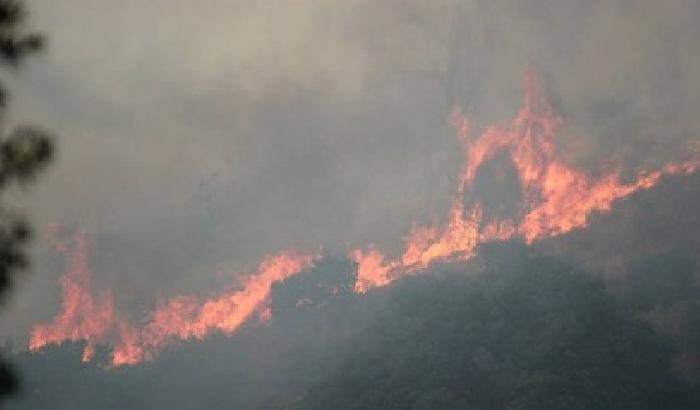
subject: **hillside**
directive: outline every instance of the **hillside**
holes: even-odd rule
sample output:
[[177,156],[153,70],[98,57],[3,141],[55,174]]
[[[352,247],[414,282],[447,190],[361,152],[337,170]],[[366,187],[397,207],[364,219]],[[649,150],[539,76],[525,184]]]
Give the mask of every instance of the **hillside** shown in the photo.
[[699,216],[685,211],[696,207],[700,196],[700,176],[669,177],[653,190],[639,192],[615,206],[611,213],[594,217],[588,227],[529,246],[515,241],[484,245],[472,261],[431,265],[425,272],[363,294],[353,292],[354,264],[344,259],[328,257],[314,267],[272,287],[272,317],[267,323],[249,322],[231,339],[216,335],[201,342],[182,342],[164,351],[157,360],[133,367],[109,369],[107,352],[98,352],[97,362],[80,364],[81,345],[53,346],[38,354],[19,354],[14,359],[25,380],[25,394],[9,404],[16,409],[144,409],[148,408],[335,409],[688,409],[697,408],[700,382],[700,297],[697,264]]

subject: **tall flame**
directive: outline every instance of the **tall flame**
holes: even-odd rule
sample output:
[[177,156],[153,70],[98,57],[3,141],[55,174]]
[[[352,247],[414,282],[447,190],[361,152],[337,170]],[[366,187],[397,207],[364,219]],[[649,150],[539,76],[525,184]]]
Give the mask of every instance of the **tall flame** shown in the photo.
[[[641,189],[647,189],[656,185],[663,175],[694,173],[700,164],[698,157],[679,164],[669,164],[657,171],[640,171],[632,182],[624,183],[620,181],[620,170],[614,170],[596,179],[556,159],[555,136],[563,120],[554,114],[548,103],[539,95],[534,76],[528,75],[525,80],[525,95],[522,107],[508,126],[487,128],[477,139],[470,136],[470,123],[458,108],[452,112],[451,121],[456,130],[463,147],[465,158],[452,207],[449,213],[446,226],[441,230],[436,227],[414,228],[406,239],[404,253],[394,259],[389,259],[374,247],[367,251],[355,250],[350,255],[358,264],[358,277],[355,288],[359,292],[364,292],[373,287],[383,286],[402,276],[413,273],[434,261],[451,258],[467,259],[473,256],[476,246],[480,243],[509,239],[520,235],[527,243],[568,232],[586,225],[590,214],[610,210],[613,202]],[[465,193],[473,193],[475,179],[481,166],[500,153],[506,152],[519,176],[522,201],[519,220],[484,221],[481,203],[477,203],[469,210],[465,212],[463,201]]]
[[113,344],[112,365],[117,366],[138,363],[151,357],[171,340],[202,339],[215,330],[229,335],[233,333],[258,310],[269,318],[269,313],[264,310],[273,283],[282,280],[307,268],[313,263],[315,256],[289,251],[265,258],[256,273],[250,274],[237,291],[216,295],[199,302],[195,296],[177,296],[164,303],[148,314],[143,325],[139,327],[134,326],[121,316],[115,313],[112,295],[108,291],[95,298],[92,294],[87,252],[89,246],[84,232],[77,232],[71,241],[60,240],[51,235],[50,241],[58,251],[64,254],[69,261],[68,269],[61,278],[62,296],[61,310],[52,322],[36,325],[31,332],[29,345],[30,351],[37,351],[49,345],[59,345],[65,342],[85,342],[82,361],[91,361],[97,344]]
[[[357,264],[356,292],[363,293],[372,288],[388,285],[400,277],[417,273],[433,262],[444,260],[464,260],[474,257],[478,244],[520,237],[528,243],[565,233],[586,225],[591,214],[610,210],[613,202],[642,189],[653,187],[665,175],[693,173],[700,167],[700,160],[697,156],[685,162],[669,164],[655,171],[640,170],[630,182],[622,182],[619,168],[595,178],[562,162],[556,157],[555,136],[563,122],[539,94],[533,76],[526,76],[524,103],[509,125],[489,127],[477,137],[471,136],[469,120],[456,108],[450,118],[462,145],[465,159],[459,175],[456,192],[444,226],[414,227],[404,239],[405,249],[399,256],[390,258],[375,247],[352,251],[350,256]],[[90,273],[87,260],[87,242],[84,233],[77,233],[71,243],[54,239],[53,245],[69,259],[69,268],[61,280],[63,303],[60,312],[52,322],[36,326],[31,332],[30,349],[34,351],[50,344],[59,344],[65,341],[82,341],[86,343],[82,360],[91,360],[96,344],[113,344],[112,364],[116,366],[134,364],[149,359],[172,340],[201,339],[215,331],[231,335],[257,312],[262,321],[270,320],[270,311],[267,305],[272,284],[303,271],[315,261],[314,256],[289,251],[265,258],[257,270],[234,291],[213,296],[201,301],[196,296],[176,296],[157,306],[140,325],[134,326],[115,312],[111,294],[105,293],[94,299],[90,290]],[[464,197],[477,198],[475,184],[478,173],[483,165],[502,153],[510,160],[518,175],[521,203],[516,215],[493,220],[484,217],[484,204],[477,201],[466,207]]]
[[90,289],[90,273],[87,254],[87,240],[84,232],[79,232],[74,235],[72,242],[58,237],[51,231],[49,241],[55,249],[64,254],[69,262],[67,270],[60,280],[62,295],[62,303],[60,312],[51,322],[37,325],[33,329],[30,336],[29,348],[34,352],[50,344],[59,344],[65,341],[86,341],[82,357],[83,361],[88,361],[93,357],[96,344],[105,342],[114,322],[114,307],[112,295],[108,292],[102,293],[99,298],[94,298]]

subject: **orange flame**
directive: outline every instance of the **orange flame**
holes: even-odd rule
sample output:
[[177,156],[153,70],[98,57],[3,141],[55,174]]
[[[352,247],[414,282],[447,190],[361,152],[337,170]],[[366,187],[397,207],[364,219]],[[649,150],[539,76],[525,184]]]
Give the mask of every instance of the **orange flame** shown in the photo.
[[[170,299],[150,314],[145,326],[137,331],[130,329],[128,333],[114,348],[113,365],[134,364],[151,357],[152,353],[160,349],[171,340],[202,339],[215,330],[231,335],[255,312],[265,307],[273,283],[287,278],[310,266],[315,257],[288,252],[265,259],[261,264],[257,273],[249,277],[238,291],[213,297],[200,304],[194,296],[181,296]],[[269,318],[269,312],[263,309],[262,314]]]
[[[478,244],[520,237],[528,243],[544,238],[562,234],[586,225],[591,214],[610,210],[614,202],[639,190],[651,188],[665,175],[693,173],[700,167],[700,156],[684,162],[669,164],[658,170],[638,172],[632,182],[622,183],[618,169],[596,179],[558,160],[555,154],[555,137],[562,121],[538,93],[534,77],[526,77],[524,104],[507,126],[487,128],[477,139],[470,136],[470,122],[457,108],[450,118],[462,145],[465,159],[460,173],[455,196],[444,226],[414,227],[404,240],[405,249],[398,257],[390,258],[374,247],[352,251],[350,256],[357,264],[356,292],[363,293],[374,287],[386,286],[399,278],[419,272],[435,261],[468,259],[474,257]],[[257,312],[261,321],[270,321],[269,297],[272,284],[294,275],[311,266],[316,256],[287,252],[265,258],[258,268],[236,291],[215,295],[203,301],[194,296],[176,296],[161,304],[147,315],[142,325],[134,326],[114,313],[112,294],[104,293],[97,300],[91,296],[86,236],[78,232],[71,244],[53,239],[53,246],[69,258],[69,268],[61,280],[63,302],[61,311],[52,322],[36,326],[31,333],[30,350],[35,351],[50,344],[59,344],[65,341],[86,341],[82,360],[91,360],[96,344],[113,343],[112,364],[116,366],[136,364],[148,359],[173,340],[202,339],[215,330],[230,336]],[[501,153],[506,153],[518,175],[522,200],[519,211],[512,219],[486,220],[483,206],[479,201],[465,210],[464,195],[474,196],[476,178],[480,167]]]
[[69,242],[50,236],[50,241],[56,249],[65,255],[69,260],[69,265],[66,273],[61,277],[62,301],[61,311],[51,322],[37,325],[33,329],[30,336],[29,348],[34,352],[50,344],[59,344],[65,341],[86,341],[82,357],[83,361],[88,361],[93,357],[96,344],[104,342],[114,322],[114,307],[112,295],[108,292],[104,293],[96,300],[92,295],[90,289],[90,272],[87,255],[87,241],[84,232],[79,232],[74,235],[72,246]]
[[59,345],[65,342],[86,342],[82,358],[83,362],[92,360],[97,344],[113,343],[112,366],[135,364],[147,359],[173,339],[202,339],[212,332],[217,330],[231,336],[255,311],[261,310],[262,317],[269,320],[271,312],[265,309],[272,283],[286,279],[312,265],[315,257],[290,251],[266,258],[260,265],[258,272],[250,276],[237,291],[212,297],[200,303],[195,296],[178,296],[171,299],[147,315],[147,319],[142,327],[138,328],[131,325],[122,317],[115,314],[113,299],[110,293],[106,292],[94,299],[90,286],[90,272],[88,264],[86,235],[82,232],[77,232],[71,243],[50,237],[50,241],[56,249],[65,255],[70,261],[68,271],[60,278],[62,289],[62,305],[60,313],[49,323],[36,325],[31,332],[29,345],[30,351],[37,351],[51,344]]
[[[454,202],[449,214],[447,225],[442,231],[436,227],[414,228],[406,240],[405,252],[395,259],[389,259],[374,247],[366,252],[355,250],[350,255],[358,263],[358,276],[355,288],[357,292],[365,292],[370,288],[388,285],[395,279],[410,274],[436,260],[472,258],[478,243],[506,240],[520,235],[527,243],[557,235],[585,226],[591,213],[609,211],[613,202],[641,189],[647,189],[656,185],[663,175],[694,173],[700,164],[698,157],[679,164],[670,164],[657,171],[640,171],[633,182],[621,183],[618,169],[593,181],[588,175],[561,162],[555,156],[555,136],[562,122],[539,94],[533,75],[527,75],[525,82],[525,96],[523,105],[509,125],[504,127],[489,127],[476,140],[470,137],[470,124],[459,109],[455,109],[450,118],[464,149],[465,157]],[[487,222],[482,219],[482,205],[478,203],[465,213],[462,199],[465,193],[471,193],[477,173],[481,166],[501,152],[506,152],[518,173],[523,201],[520,221],[500,220]]]

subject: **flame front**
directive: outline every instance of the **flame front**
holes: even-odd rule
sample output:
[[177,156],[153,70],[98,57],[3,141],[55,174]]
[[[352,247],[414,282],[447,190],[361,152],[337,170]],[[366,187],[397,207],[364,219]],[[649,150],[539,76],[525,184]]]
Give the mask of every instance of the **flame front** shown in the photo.
[[308,255],[303,255],[292,252],[287,252],[265,259],[260,265],[258,272],[249,277],[240,290],[211,298],[200,303],[194,296],[178,296],[166,302],[149,314],[145,326],[139,330],[127,329],[126,336],[121,339],[114,349],[113,365],[134,364],[151,357],[152,353],[160,349],[170,340],[202,339],[215,330],[231,335],[258,310],[262,309],[261,313],[269,319],[269,311],[264,309],[273,283],[287,278],[310,266],[314,258]]
[[[631,183],[623,183],[620,179],[620,170],[614,170],[596,179],[559,161],[555,155],[555,136],[563,120],[554,114],[550,106],[540,95],[533,74],[525,78],[525,95],[523,105],[508,126],[487,128],[477,139],[470,135],[470,123],[459,109],[455,109],[450,118],[462,144],[465,158],[455,196],[445,228],[431,227],[414,228],[405,241],[405,251],[399,256],[391,260],[373,246],[369,251],[354,250],[350,255],[358,263],[358,277],[355,288],[360,293],[374,287],[384,286],[403,276],[412,274],[434,261],[454,259],[470,259],[479,243],[506,240],[520,235],[528,244],[547,237],[555,236],[585,226],[591,213],[609,211],[613,202],[639,190],[653,187],[664,175],[688,174],[696,171],[700,163],[697,156],[685,162],[667,165],[660,170],[639,172]],[[478,203],[465,212],[463,201],[465,194],[473,194],[475,180],[480,167],[498,154],[506,152],[518,175],[522,201],[518,220],[484,221],[482,204]]]
[[88,242],[84,233],[78,232],[71,241],[50,240],[54,248],[64,254],[69,261],[68,269],[61,278],[62,294],[61,311],[51,322],[35,326],[31,333],[29,347],[33,352],[52,344],[59,345],[65,342],[85,342],[83,360],[88,361],[92,359],[97,344],[113,344],[112,365],[116,366],[136,364],[151,357],[171,340],[202,339],[215,330],[229,335],[233,333],[258,310],[269,319],[270,312],[265,309],[272,285],[309,267],[314,261],[315,256],[289,251],[265,258],[256,272],[249,276],[237,291],[214,296],[200,302],[193,296],[177,296],[164,303],[147,315],[143,325],[137,328],[115,313],[113,299],[110,293],[101,294],[98,298],[93,298],[90,283],[91,274],[88,264]]
[[[526,77],[524,104],[508,125],[489,127],[476,138],[471,135],[470,123],[459,109],[455,109],[450,118],[462,145],[465,159],[459,175],[455,196],[443,226],[415,227],[404,239],[405,249],[398,257],[390,258],[375,247],[350,252],[350,256],[357,264],[356,292],[363,293],[372,288],[389,285],[398,278],[420,272],[433,262],[447,260],[464,260],[474,257],[478,244],[520,237],[527,243],[562,234],[586,225],[591,214],[610,210],[613,202],[639,190],[654,187],[664,175],[687,174],[697,171],[700,161],[696,156],[685,162],[669,164],[658,170],[638,172],[631,182],[621,182],[619,168],[595,178],[556,159],[555,136],[563,122],[537,92],[534,76]],[[82,341],[86,343],[83,360],[90,360],[97,344],[113,343],[112,364],[116,366],[135,364],[150,358],[172,340],[202,339],[214,331],[231,335],[257,312],[262,322],[270,319],[268,301],[272,284],[303,271],[314,262],[316,257],[289,251],[265,258],[258,268],[236,291],[217,295],[201,301],[196,296],[179,296],[169,299],[147,314],[142,325],[135,326],[114,313],[112,294],[106,293],[95,299],[90,290],[90,273],[87,261],[87,242],[84,234],[77,233],[72,244],[54,240],[54,246],[70,260],[69,268],[61,280],[63,302],[60,312],[52,322],[36,326],[32,331],[29,348],[34,351],[50,344],[59,344],[65,341]],[[468,207],[464,204],[464,197],[477,198],[475,182],[481,166],[504,152],[517,172],[521,201],[517,215],[506,218],[486,219],[484,205],[478,201]]]

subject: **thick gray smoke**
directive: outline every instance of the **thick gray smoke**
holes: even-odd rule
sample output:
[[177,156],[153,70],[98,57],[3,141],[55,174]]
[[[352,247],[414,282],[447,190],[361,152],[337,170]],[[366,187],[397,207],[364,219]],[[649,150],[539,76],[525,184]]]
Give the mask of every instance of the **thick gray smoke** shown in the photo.
[[[555,106],[568,122],[558,147],[569,162],[593,170],[606,159],[634,166],[657,165],[682,154],[687,144],[698,144],[700,125],[696,111],[700,103],[699,3],[695,1],[442,1],[422,0],[276,2],[155,0],[139,1],[33,0],[30,5],[34,25],[49,34],[51,50],[14,78],[12,122],[38,122],[60,135],[60,159],[26,202],[38,229],[54,221],[86,229],[93,239],[95,281],[115,289],[117,303],[153,303],[158,296],[215,290],[241,269],[252,267],[262,255],[287,247],[315,250],[320,246],[340,254],[349,247],[374,242],[391,249],[414,222],[435,221],[448,207],[461,157],[458,142],[446,119],[452,106],[459,103],[480,128],[508,119],[520,103],[522,73],[530,66],[539,74]],[[24,341],[30,324],[53,316],[57,302],[58,262],[42,256],[30,276],[22,280],[0,322],[0,337]]]

